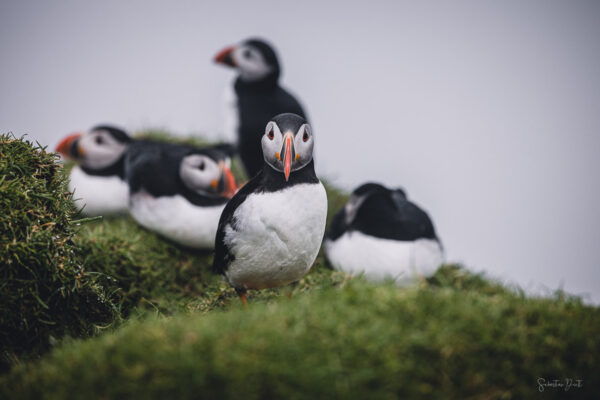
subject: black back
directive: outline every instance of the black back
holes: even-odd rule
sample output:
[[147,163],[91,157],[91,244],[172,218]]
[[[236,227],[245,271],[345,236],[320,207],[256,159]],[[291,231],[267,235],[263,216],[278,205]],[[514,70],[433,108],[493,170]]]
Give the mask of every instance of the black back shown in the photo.
[[307,183],[318,184],[319,180],[316,175],[314,168],[314,162],[312,159],[305,167],[299,170],[291,172],[288,180],[286,183],[283,173],[275,170],[263,162],[263,168],[246,185],[242,187],[226,205],[221,215],[217,231],[215,242],[215,252],[212,269],[216,273],[224,274],[228,267],[229,263],[234,260],[234,256],[231,254],[224,241],[225,235],[225,228],[228,224],[236,231],[236,223],[234,214],[238,207],[251,195],[257,193],[273,192],[299,184]]
[[135,193],[143,189],[155,197],[181,195],[191,203],[198,206],[209,206],[223,204],[229,199],[222,197],[214,197],[204,196],[188,188],[183,182],[179,174],[180,163],[185,156],[192,154],[204,154],[217,161],[224,160],[228,156],[219,150],[219,146],[204,148],[199,148],[183,145],[172,144],[147,140],[139,140],[132,143],[126,152],[125,171],[127,181],[131,193]]
[[273,68],[273,72],[259,81],[246,82],[238,78],[235,83],[234,88],[237,96],[239,115],[238,146],[241,160],[249,177],[256,175],[261,169],[263,165],[263,159],[261,145],[261,139],[266,125],[274,116],[284,113],[293,113],[307,119],[305,112],[297,99],[278,84],[278,80],[281,70],[275,53],[271,46],[259,39],[251,39],[244,43],[251,45],[259,50],[265,59]]
[[373,236],[379,238],[403,241],[413,241],[419,239],[437,239],[433,224],[427,213],[407,199],[403,189],[391,190],[379,184],[369,183],[359,187],[354,191],[350,201],[361,197],[363,200],[358,207],[354,218],[349,224],[346,220],[346,207],[342,208],[333,218],[327,237],[332,240],[336,240],[346,232],[353,231],[358,231],[366,235]]

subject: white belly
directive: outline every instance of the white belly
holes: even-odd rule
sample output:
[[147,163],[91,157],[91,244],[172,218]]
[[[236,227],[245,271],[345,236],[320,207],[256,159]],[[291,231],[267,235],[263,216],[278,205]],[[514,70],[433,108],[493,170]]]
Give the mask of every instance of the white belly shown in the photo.
[[170,196],[154,197],[143,191],[131,195],[129,211],[133,218],[142,226],[182,245],[193,248],[206,249],[214,248],[215,237],[220,216],[225,204],[207,207],[195,206],[180,195]]
[[82,214],[88,216],[94,216],[127,213],[129,192],[127,184],[123,180],[116,176],[103,177],[99,176],[89,175],[83,171],[80,167],[74,166],[70,173],[69,190],[74,192],[73,199],[77,208],[83,208]]
[[226,275],[232,286],[253,289],[279,286],[296,281],[309,271],[319,251],[324,233],[327,213],[327,199],[325,190],[322,183],[296,185],[278,192],[251,194],[234,213],[235,231],[229,225],[225,229],[225,242],[235,258],[226,271]]
[[378,280],[389,278],[395,279],[399,283],[405,283],[421,276],[428,276],[434,273],[444,260],[443,251],[438,241],[430,239],[421,239],[414,241],[401,241],[376,238],[357,231],[353,231],[345,233],[335,241],[326,240],[324,246],[327,258],[335,268],[353,274],[364,273],[367,278]]

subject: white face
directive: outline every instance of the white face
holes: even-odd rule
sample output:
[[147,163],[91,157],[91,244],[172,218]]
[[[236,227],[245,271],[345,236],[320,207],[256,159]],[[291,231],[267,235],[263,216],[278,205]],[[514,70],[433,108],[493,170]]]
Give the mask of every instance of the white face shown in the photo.
[[312,157],[314,143],[310,125],[304,124],[295,132],[288,131],[282,132],[276,122],[270,121],[266,127],[265,133],[261,141],[264,159],[272,167],[276,170],[283,172],[286,153],[287,141],[290,140],[291,147],[288,151],[291,158],[291,171],[299,170],[311,161]]
[[80,154],[81,165],[93,169],[101,169],[109,166],[116,162],[123,154],[127,148],[127,144],[117,141],[109,132],[102,130],[95,130],[84,135],[78,139],[78,150]]
[[216,195],[219,188],[222,172],[217,162],[207,156],[199,154],[194,154],[184,157],[180,165],[180,176],[185,185],[190,189],[202,195]]
[[247,81],[255,81],[263,78],[273,71],[273,67],[268,64],[261,53],[253,47],[248,45],[240,45],[234,49],[231,56],[239,73],[241,79]]

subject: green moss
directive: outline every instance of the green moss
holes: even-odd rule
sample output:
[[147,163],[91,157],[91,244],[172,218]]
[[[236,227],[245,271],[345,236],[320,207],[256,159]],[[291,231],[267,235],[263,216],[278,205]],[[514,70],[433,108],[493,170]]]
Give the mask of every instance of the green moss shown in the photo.
[[4,369],[18,355],[26,353],[34,355],[49,347],[51,339],[66,335],[77,336],[86,336],[96,331],[98,327],[111,323],[115,317],[115,309],[106,292],[98,282],[99,277],[81,266],[76,256],[77,249],[73,243],[74,230],[72,224],[74,210],[71,204],[71,194],[67,191],[64,177],[53,153],[47,153],[43,147],[9,135],[1,135],[0,140],[0,234],[0,369]]
[[[574,395],[589,399],[596,389],[594,382],[600,374],[600,340],[597,335],[600,325],[600,310],[571,299],[532,299],[510,292],[481,295],[475,291],[428,285],[401,290],[391,284],[374,285],[355,278],[338,289],[331,288],[265,304],[253,303],[247,311],[236,305],[228,311],[135,321],[116,331],[88,341],[77,341],[61,348],[39,363],[17,368],[2,382],[4,393],[27,399],[112,398],[243,398],[247,399],[280,398],[368,398],[372,399],[413,398],[533,398],[539,395],[536,382],[540,376],[549,379],[570,377],[584,379],[584,388]],[[564,392],[546,392],[544,397],[563,398]]]

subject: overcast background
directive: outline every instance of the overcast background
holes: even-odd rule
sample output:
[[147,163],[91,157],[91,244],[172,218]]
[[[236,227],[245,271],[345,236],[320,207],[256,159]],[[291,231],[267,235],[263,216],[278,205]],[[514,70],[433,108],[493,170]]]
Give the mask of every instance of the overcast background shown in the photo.
[[180,1],[15,1],[0,0],[0,131],[28,136],[53,147],[63,135],[101,123],[114,123],[133,131],[148,128],[164,128],[178,134],[201,133],[215,139],[222,133],[222,94],[234,73],[211,63],[219,49],[251,36],[265,37],[276,46],[283,64],[283,82],[305,105],[316,133],[317,172],[348,190],[368,179],[406,188],[408,195],[430,213],[450,259],[542,295],[560,287],[599,303],[600,291],[600,1],[343,2],[328,5],[323,1],[186,2]]

